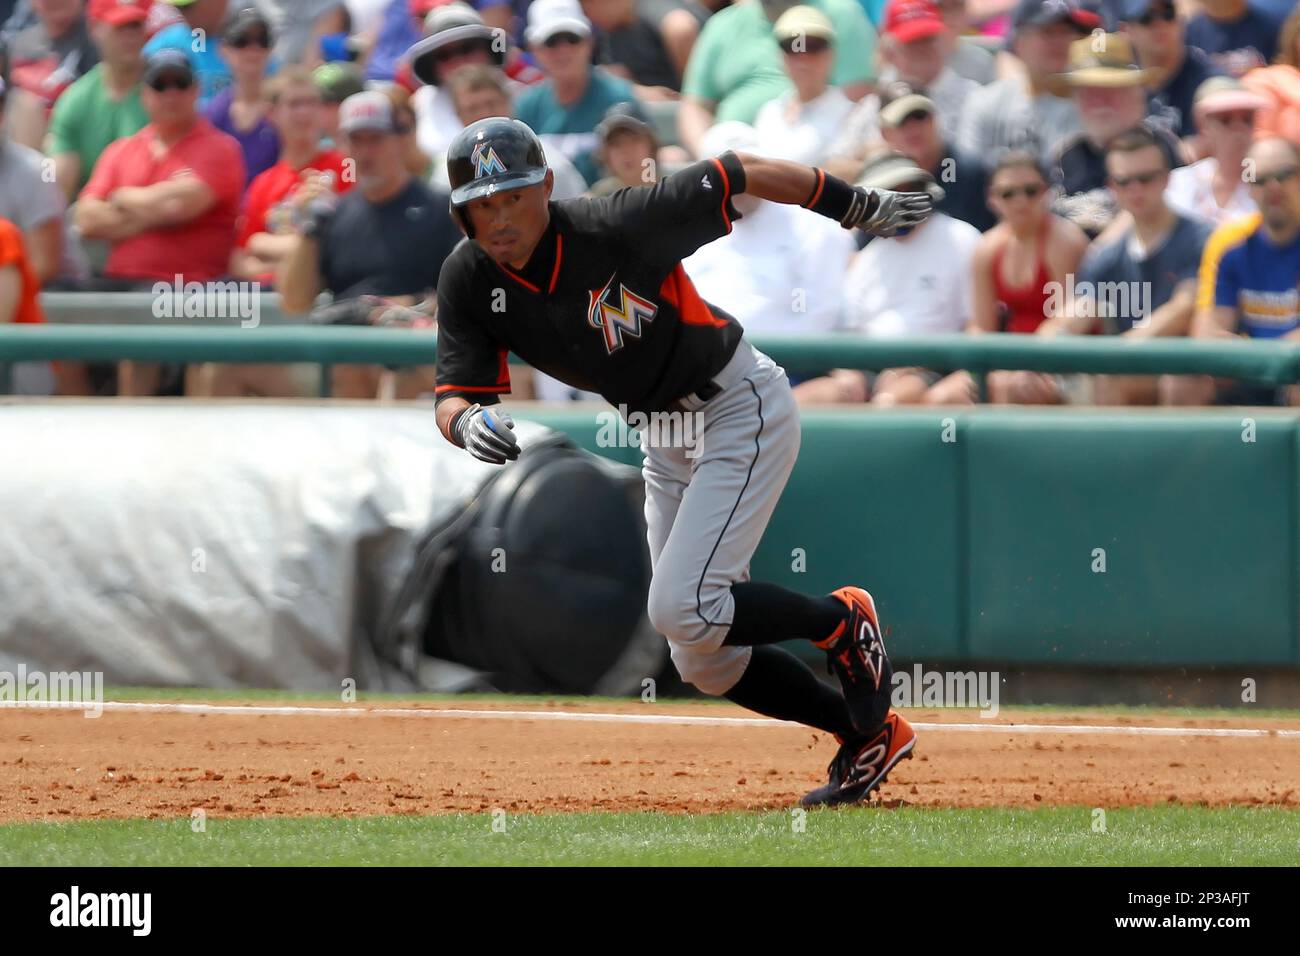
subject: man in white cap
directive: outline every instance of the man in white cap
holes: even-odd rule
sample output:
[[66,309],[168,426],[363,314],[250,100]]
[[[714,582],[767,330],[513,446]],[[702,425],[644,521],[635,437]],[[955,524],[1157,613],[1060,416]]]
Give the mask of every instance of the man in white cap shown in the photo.
[[559,151],[572,161],[589,185],[600,179],[599,166],[593,154],[598,145],[595,130],[610,107],[620,102],[636,102],[632,83],[592,67],[593,46],[591,25],[577,0],[534,0],[528,10],[526,42],[546,75],[546,79],[523,92],[516,102],[516,117],[525,123],[541,137],[549,152]]

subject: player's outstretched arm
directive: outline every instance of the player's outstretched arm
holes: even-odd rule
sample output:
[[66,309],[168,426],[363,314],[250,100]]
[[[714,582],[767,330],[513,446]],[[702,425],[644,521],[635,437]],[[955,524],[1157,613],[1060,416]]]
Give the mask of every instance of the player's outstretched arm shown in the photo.
[[745,173],[744,193],[774,202],[799,205],[840,222],[846,228],[862,228],[877,235],[890,236],[903,229],[920,225],[932,211],[933,201],[927,193],[904,193],[853,186],[821,169],[783,160],[762,157],[746,153],[736,153]]

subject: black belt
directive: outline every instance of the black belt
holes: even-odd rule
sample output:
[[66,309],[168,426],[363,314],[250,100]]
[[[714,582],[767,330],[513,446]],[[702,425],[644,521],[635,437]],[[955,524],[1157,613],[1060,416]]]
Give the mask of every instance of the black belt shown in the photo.
[[694,394],[700,401],[706,402],[720,394],[723,389],[715,382],[711,380]]
[[[696,411],[723,391],[722,387],[711,380],[695,392],[681,398],[674,400],[668,404],[666,410],[672,412],[681,412]],[[688,405],[688,400],[692,400]]]

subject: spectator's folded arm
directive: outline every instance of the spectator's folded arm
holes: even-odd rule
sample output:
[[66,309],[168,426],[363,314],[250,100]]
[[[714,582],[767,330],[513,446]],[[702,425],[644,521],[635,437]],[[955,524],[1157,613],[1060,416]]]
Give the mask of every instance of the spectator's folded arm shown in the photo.
[[145,226],[137,217],[101,198],[91,195],[84,191],[76,205],[75,224],[81,236],[87,239],[105,240],[112,242],[132,237],[143,231]]
[[143,187],[122,187],[112,194],[112,204],[124,209],[144,224],[146,228],[162,228],[191,222],[212,209],[218,201],[217,193],[198,177],[186,176]]

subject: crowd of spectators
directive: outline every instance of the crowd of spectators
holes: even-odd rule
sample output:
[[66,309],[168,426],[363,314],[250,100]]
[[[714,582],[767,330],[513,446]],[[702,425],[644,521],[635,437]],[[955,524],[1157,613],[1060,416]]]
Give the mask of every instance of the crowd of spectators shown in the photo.
[[[937,212],[912,232],[872,240],[794,208],[738,197],[734,234],[691,255],[684,266],[702,294],[759,336],[829,332],[878,338],[946,333],[1300,339],[1300,10],[1295,0],[524,0],[0,0],[0,322],[41,322],[40,290],[128,291],[175,283],[239,281],[279,292],[284,311],[364,323],[434,326],[439,267],[461,236],[447,210],[446,147],[464,126],[490,115],[515,115],[542,136],[559,200],[646,186],[690,162],[731,149],[817,165],[863,186],[930,192]],[[987,382],[992,402],[1134,404],[1289,403],[1296,389],[1259,389],[1205,377],[1064,376],[995,371]],[[107,370],[59,363],[20,386],[72,393],[295,395],[313,384],[283,367],[138,368],[127,383]],[[959,403],[976,400],[975,382],[960,370],[903,368],[870,373],[841,369],[795,383],[802,402]],[[393,375],[380,368],[338,369],[334,386],[342,396],[419,395],[430,387],[428,369]],[[517,393],[558,399],[586,397],[540,375],[518,377]]]

